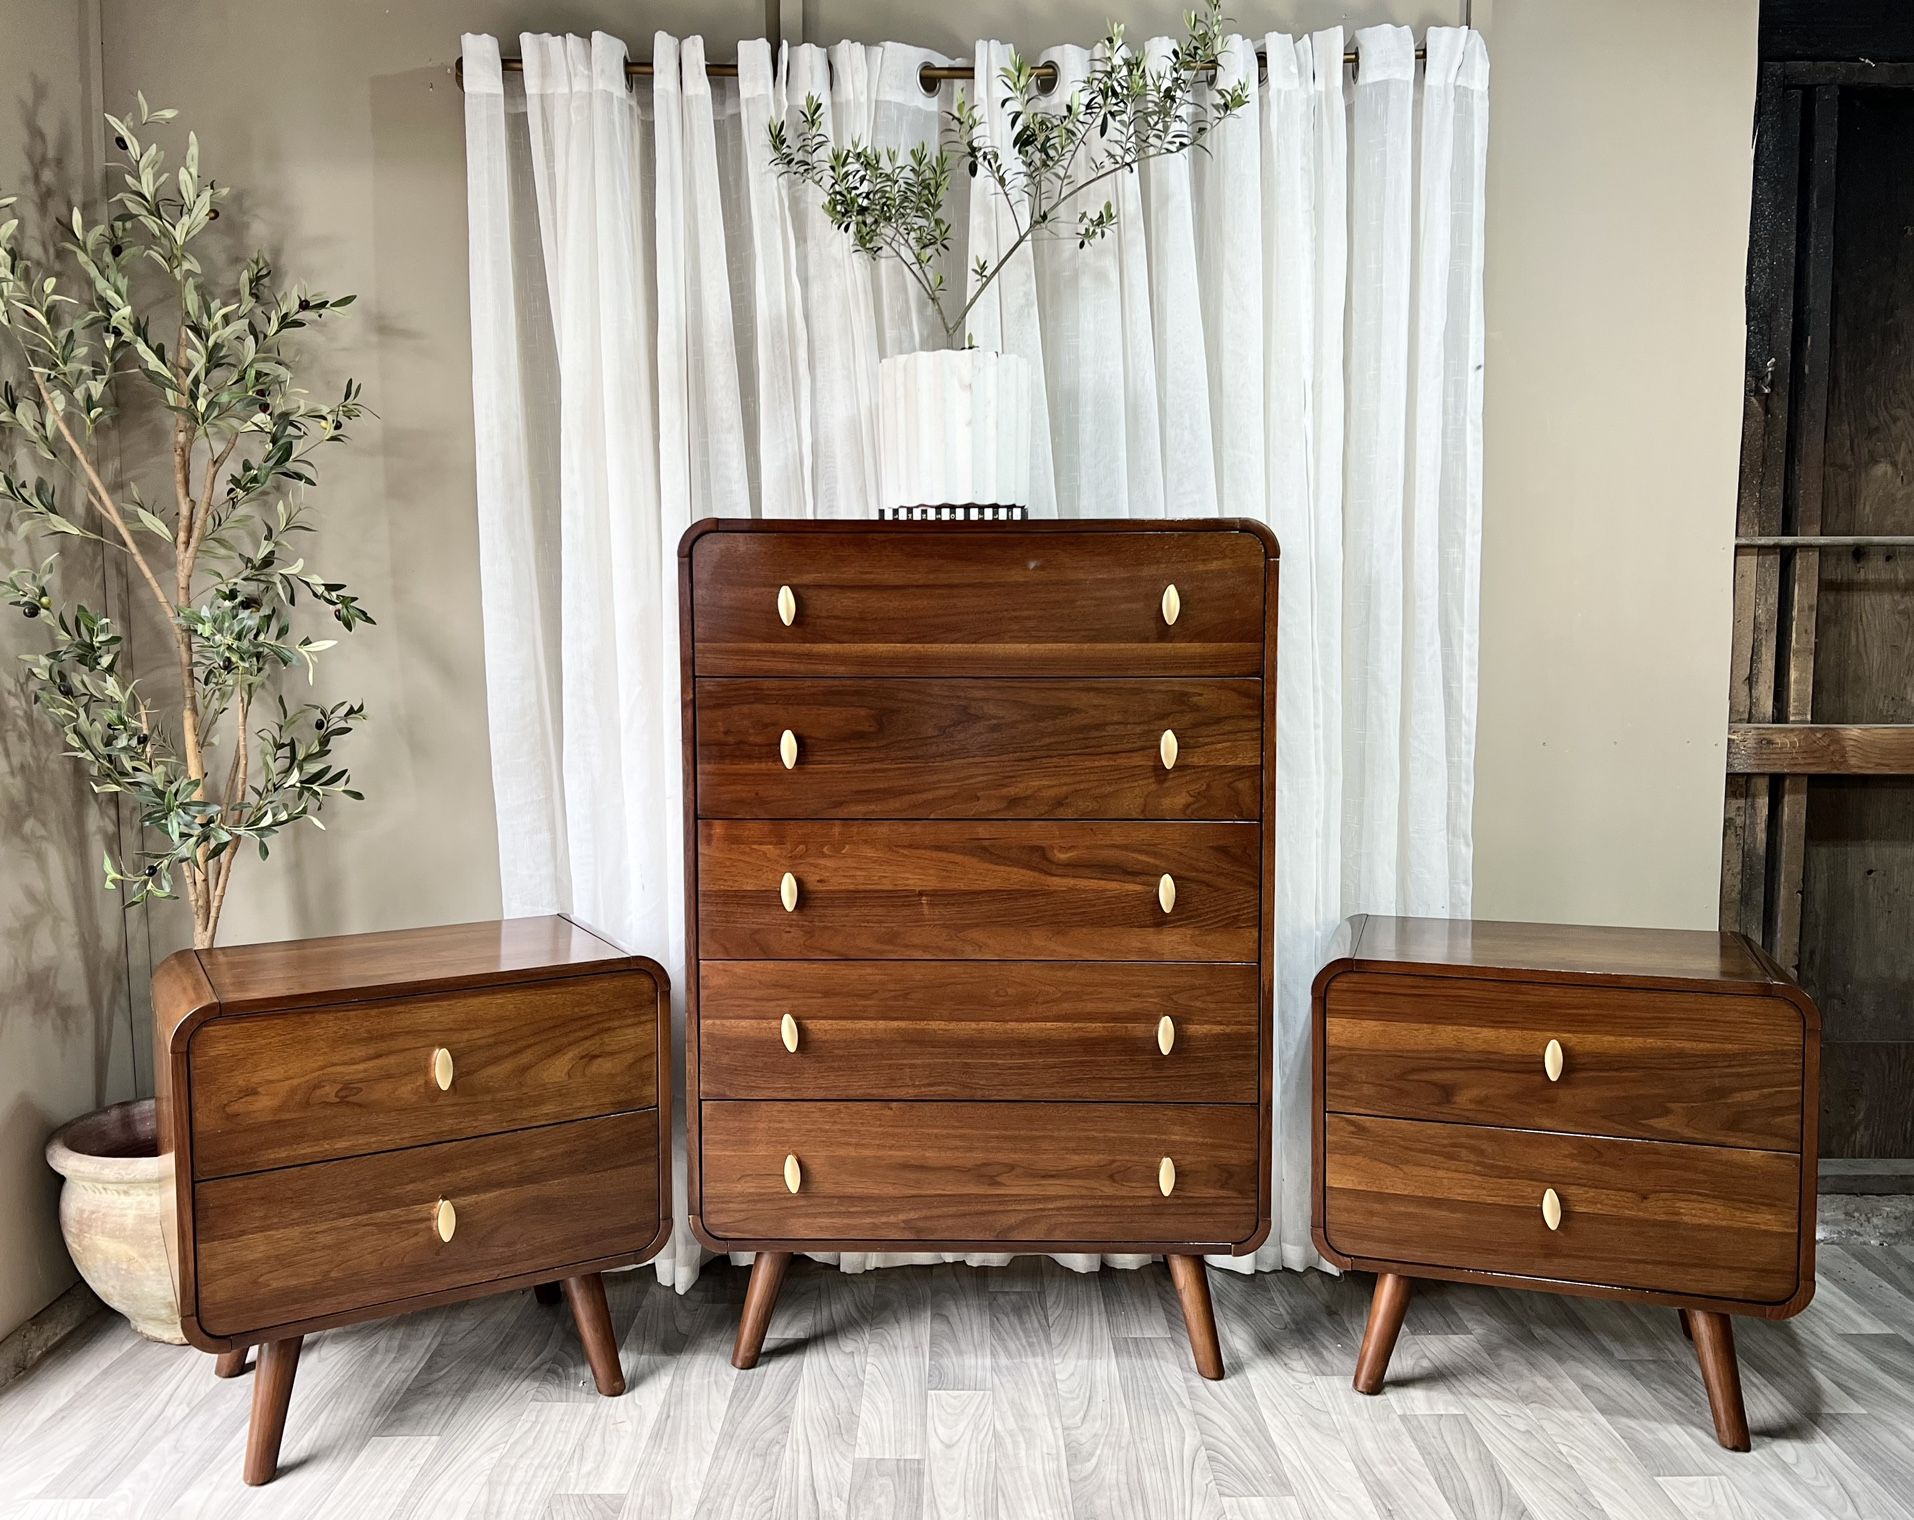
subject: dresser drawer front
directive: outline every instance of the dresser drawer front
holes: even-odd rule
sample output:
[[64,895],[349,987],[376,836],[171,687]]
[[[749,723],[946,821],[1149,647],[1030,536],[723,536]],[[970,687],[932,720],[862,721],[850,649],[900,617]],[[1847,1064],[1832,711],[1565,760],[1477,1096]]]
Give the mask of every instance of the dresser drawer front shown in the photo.
[[[834,532],[708,531],[690,549],[695,666],[698,675],[1198,674],[1255,676],[1263,672],[1267,552],[1260,536],[1243,529],[1053,532],[977,527]],[[1164,618],[1164,594],[1177,587],[1176,621]],[[790,588],[788,626],[781,615],[780,589]]]
[[1260,1098],[1260,985],[1255,965],[1008,962],[707,961],[701,967],[698,1028],[699,1082],[705,1098],[880,1099],[1015,1099],[1254,1103]]
[[[194,1175],[206,1178],[411,1146],[657,1105],[657,987],[647,976],[576,977],[350,1007],[214,1019],[193,1034],[189,1048]],[[435,1055],[448,1053],[435,1073]]]
[[[1260,1129],[1254,1106],[977,1103],[706,1102],[702,1108],[703,1226],[718,1239],[746,1240],[1075,1244],[1193,1242],[1221,1248],[1250,1239],[1258,1227]],[[1172,1192],[1165,1197],[1159,1183],[1166,1155],[1176,1168]],[[787,1186],[787,1158],[795,1157],[797,1192]]]
[[[996,959],[1253,961],[1258,954],[1261,827],[1243,823],[887,823],[706,821],[699,825],[699,954],[706,959]],[[781,878],[793,877],[795,906],[787,911],[780,897]],[[1164,874],[1174,880],[1174,905],[1165,912],[1160,894]]]
[[[1324,1120],[1322,1235],[1332,1249],[1346,1257],[1767,1304],[1787,1301],[1798,1287],[1801,1160],[1779,1152],[1550,1134],[1329,1113]],[[1544,1218],[1543,1197],[1550,1188],[1560,1200],[1560,1226],[1552,1231]]]
[[[390,1304],[416,1296],[476,1286],[517,1273],[550,1269],[556,1278],[568,1264],[636,1255],[654,1239],[660,1222],[656,1110],[646,1110],[518,1132],[199,1183],[194,1193],[199,1322],[208,1334],[223,1336]],[[437,1220],[442,1199],[456,1211],[450,1240],[441,1240]]]
[[[1785,1150],[1800,1148],[1804,1030],[1797,1006],[1780,998],[1349,972],[1331,983],[1324,1001],[1324,1103],[1332,1111]],[[1549,1076],[1551,1040],[1557,1047],[1556,1077]]]
[[[697,683],[697,807],[703,818],[1112,818],[1257,819],[1261,811],[1263,685],[1258,680],[717,680]],[[791,765],[780,747],[787,732]]]

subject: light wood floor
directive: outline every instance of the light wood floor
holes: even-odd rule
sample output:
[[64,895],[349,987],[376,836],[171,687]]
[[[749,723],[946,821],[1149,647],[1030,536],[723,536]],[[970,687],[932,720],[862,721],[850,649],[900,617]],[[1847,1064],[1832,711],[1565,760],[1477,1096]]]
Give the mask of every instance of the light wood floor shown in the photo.
[[1417,1296],[1383,1396],[1363,1399],[1348,1384],[1370,1279],[1212,1273],[1230,1376],[1218,1385],[1195,1378],[1164,1269],[1080,1276],[1031,1260],[998,1272],[945,1267],[850,1276],[794,1265],[760,1368],[737,1374],[727,1362],[744,1273],[715,1263],[691,1297],[676,1298],[643,1271],[608,1280],[631,1391],[612,1401],[594,1395],[565,1313],[520,1294],[313,1337],[301,1360],[278,1482],[254,1491],[238,1481],[251,1377],[218,1382],[208,1355],[145,1343],[103,1316],[0,1395],[0,1512],[33,1516],[258,1515],[578,1517],[830,1516],[1280,1520],[1520,1520],[1907,1516],[1914,1491],[1914,1255],[1873,1246],[1823,1247],[1818,1299],[1793,1323],[1737,1322],[1755,1451],[1735,1456],[1714,1445],[1696,1366],[1671,1310],[1437,1286]]

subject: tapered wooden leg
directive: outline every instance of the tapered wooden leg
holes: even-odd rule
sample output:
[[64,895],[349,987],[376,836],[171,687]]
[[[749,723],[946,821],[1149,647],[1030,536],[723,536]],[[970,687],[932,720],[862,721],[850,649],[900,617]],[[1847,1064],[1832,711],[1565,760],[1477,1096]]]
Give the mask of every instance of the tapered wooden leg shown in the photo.
[[1208,1380],[1221,1380],[1225,1374],[1205,1265],[1202,1257],[1189,1255],[1167,1255],[1166,1261],[1180,1301],[1196,1368],[1200,1376]]
[[1352,1383],[1357,1392],[1373,1395],[1380,1392],[1411,1296],[1412,1280],[1399,1274],[1386,1273],[1378,1275]]
[[246,1485],[257,1486],[271,1482],[277,1473],[280,1448],[293,1384],[303,1338],[298,1336],[264,1343],[259,1347],[249,1429],[244,1458],[243,1477]]
[[1731,1320],[1725,1313],[1695,1310],[1688,1315],[1719,1444],[1729,1450],[1747,1452],[1751,1445],[1740,1381]]
[[216,1354],[215,1375],[223,1379],[237,1377],[247,1370],[249,1347],[242,1346]]
[[732,1361],[735,1368],[750,1369],[757,1364],[782,1282],[791,1259],[789,1251],[760,1251],[754,1259],[741,1315]]
[[1691,1342],[1695,1339],[1690,1319],[1689,1311],[1681,1308],[1678,1313],[1681,1330],[1684,1337]]
[[535,1285],[533,1289],[535,1299],[540,1305],[553,1306],[558,1304],[563,1296],[560,1282],[548,1282]]
[[599,1392],[607,1397],[621,1395],[626,1387],[601,1275],[593,1273],[563,1279],[563,1293],[568,1301]]

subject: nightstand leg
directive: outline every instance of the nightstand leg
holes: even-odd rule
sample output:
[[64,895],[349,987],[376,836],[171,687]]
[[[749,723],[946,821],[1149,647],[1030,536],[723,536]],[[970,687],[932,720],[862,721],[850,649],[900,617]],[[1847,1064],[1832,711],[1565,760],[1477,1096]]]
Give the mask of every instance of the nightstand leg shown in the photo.
[[789,1251],[759,1251],[754,1258],[740,1320],[732,1361],[735,1368],[748,1369],[756,1366],[780,1288],[791,1259]]
[[1412,1280],[1399,1274],[1385,1273],[1378,1276],[1353,1379],[1354,1389],[1365,1394],[1376,1394],[1381,1390],[1389,1363],[1408,1307],[1412,1289]]
[[535,1285],[533,1289],[535,1301],[544,1306],[555,1306],[560,1302],[563,1296],[560,1282],[548,1282]]
[[1751,1444],[1740,1382],[1732,1325],[1729,1316],[1721,1312],[1696,1310],[1688,1315],[1719,1444],[1729,1450],[1748,1452]]
[[1171,1254],[1165,1258],[1180,1301],[1197,1371],[1206,1380],[1221,1380],[1225,1374],[1204,1260],[1200,1256]]
[[592,1273],[563,1279],[563,1293],[568,1301],[599,1392],[608,1397],[622,1394],[626,1387],[601,1275]]
[[240,1375],[247,1370],[249,1347],[241,1346],[216,1354],[215,1376],[223,1379],[232,1378]]
[[277,1473],[280,1448],[303,1337],[296,1336],[263,1343],[259,1349],[249,1431],[244,1456],[243,1478],[246,1485],[257,1486],[271,1482]]
[[1678,1312],[1680,1328],[1685,1339],[1693,1342],[1694,1334],[1688,1310],[1681,1308]]

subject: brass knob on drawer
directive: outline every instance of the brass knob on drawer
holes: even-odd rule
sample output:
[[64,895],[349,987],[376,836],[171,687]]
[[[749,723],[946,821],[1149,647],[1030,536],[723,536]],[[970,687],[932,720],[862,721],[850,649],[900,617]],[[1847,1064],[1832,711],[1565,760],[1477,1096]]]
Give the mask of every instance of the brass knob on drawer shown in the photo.
[[1546,1075],[1552,1083],[1560,1080],[1564,1067],[1564,1052],[1559,1040],[1551,1038],[1545,1046],[1543,1062]]
[[778,614],[782,624],[787,627],[793,625],[797,612],[797,602],[792,588],[788,585],[781,585],[778,590],[776,602]]
[[799,1035],[798,1026],[793,1016],[787,1013],[780,1019],[780,1039],[788,1052],[795,1053],[799,1046]]
[[1175,1028],[1173,1020],[1170,1016],[1166,1015],[1159,1020],[1156,1031],[1156,1042],[1160,1052],[1166,1056],[1171,1053],[1175,1039]]
[[797,878],[788,871],[782,874],[779,889],[780,900],[786,912],[794,911],[798,902],[799,892]]
[[1562,1206],[1559,1196],[1553,1188],[1546,1188],[1542,1196],[1541,1209],[1543,1219],[1550,1232],[1559,1230],[1562,1218]]
[[1175,584],[1171,582],[1164,590],[1161,601],[1161,615],[1166,626],[1174,625],[1180,615],[1181,605],[1179,592]]
[[1173,769],[1177,761],[1179,750],[1178,740],[1173,730],[1167,728],[1162,734],[1159,745],[1159,752],[1162,764],[1166,770]]
[[795,1154],[787,1154],[783,1168],[783,1178],[785,1186],[790,1193],[795,1194],[799,1192],[802,1180],[800,1164]]
[[450,1242],[457,1227],[457,1212],[452,1202],[445,1198],[440,1198],[436,1206],[434,1222],[436,1232],[441,1242]]
[[1176,900],[1176,886],[1172,876],[1168,872],[1160,876],[1157,888],[1157,897],[1162,911],[1167,914],[1173,911]]
[[798,757],[798,741],[793,731],[786,729],[782,732],[779,742],[779,756],[784,767],[788,770],[795,768]]
[[454,1064],[451,1052],[446,1047],[439,1047],[434,1050],[431,1061],[431,1072],[433,1081],[440,1091],[449,1091],[454,1079]]
[[1158,1172],[1158,1184],[1161,1194],[1166,1197],[1172,1194],[1176,1181],[1176,1169],[1172,1157],[1164,1156],[1161,1160]]

